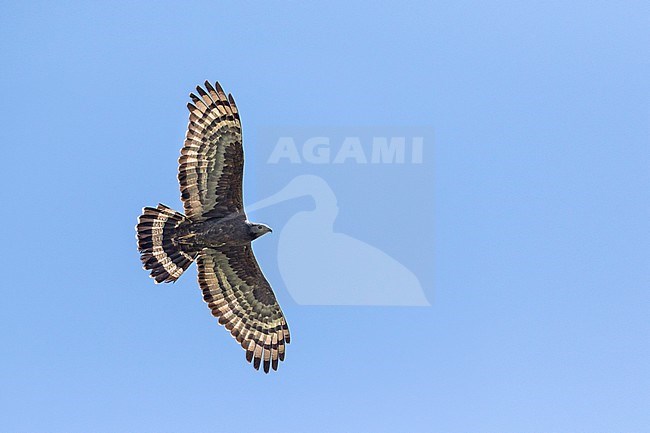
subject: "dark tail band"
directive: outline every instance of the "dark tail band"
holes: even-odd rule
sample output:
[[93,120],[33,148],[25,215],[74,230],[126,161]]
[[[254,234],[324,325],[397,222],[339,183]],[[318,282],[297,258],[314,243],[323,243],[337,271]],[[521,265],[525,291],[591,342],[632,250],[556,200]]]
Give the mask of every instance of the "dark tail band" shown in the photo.
[[172,243],[172,237],[178,225],[187,218],[183,215],[160,203],[157,208],[145,207],[136,227],[138,250],[140,251],[143,268],[151,271],[150,276],[158,283],[176,281],[193,262],[194,257],[183,251],[177,246]]

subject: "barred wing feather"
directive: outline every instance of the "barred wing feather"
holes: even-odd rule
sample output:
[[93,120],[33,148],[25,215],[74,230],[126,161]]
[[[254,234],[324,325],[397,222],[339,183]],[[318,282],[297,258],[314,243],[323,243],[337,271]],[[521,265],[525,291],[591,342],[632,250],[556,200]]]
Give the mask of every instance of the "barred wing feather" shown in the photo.
[[214,316],[218,318],[220,324],[225,326],[246,351],[246,358],[258,370],[263,363],[264,371],[277,370],[279,361],[285,360],[285,345],[290,343],[290,333],[283,313],[268,282],[264,276],[253,254],[250,244],[242,246],[219,249],[203,249],[197,259],[199,284],[202,290],[204,299]]
[[179,160],[179,172],[178,177],[186,216],[192,221],[197,222],[211,218],[243,213],[242,182],[244,160],[243,156],[241,126],[238,110],[231,95],[227,96],[218,82],[213,86],[206,80],[204,88],[197,86],[198,97],[194,92],[190,96],[193,102],[187,105],[190,112],[188,129]]

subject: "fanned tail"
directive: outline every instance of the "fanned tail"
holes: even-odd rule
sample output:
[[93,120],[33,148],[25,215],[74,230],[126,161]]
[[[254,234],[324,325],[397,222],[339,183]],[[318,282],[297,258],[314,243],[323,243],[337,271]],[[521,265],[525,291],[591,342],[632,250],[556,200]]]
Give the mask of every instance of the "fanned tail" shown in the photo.
[[181,250],[179,246],[173,244],[172,237],[178,225],[186,219],[184,215],[160,203],[156,208],[147,207],[143,208],[143,213],[138,219],[136,230],[137,243],[144,269],[152,271],[150,275],[157,283],[176,281],[191,264],[195,260],[193,256]]

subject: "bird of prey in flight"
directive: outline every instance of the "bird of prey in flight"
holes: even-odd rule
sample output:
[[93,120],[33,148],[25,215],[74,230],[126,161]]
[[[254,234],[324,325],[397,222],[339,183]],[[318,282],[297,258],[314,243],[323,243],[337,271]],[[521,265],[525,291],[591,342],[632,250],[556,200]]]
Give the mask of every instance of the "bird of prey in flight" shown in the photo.
[[137,245],[144,268],[157,283],[175,282],[193,262],[197,262],[199,283],[204,299],[212,313],[246,351],[246,358],[257,370],[262,365],[265,372],[277,370],[279,361],[285,360],[285,344],[290,343],[290,334],[285,318],[269,283],[264,276],[252,251],[251,241],[271,231],[267,225],[248,222],[243,206],[242,185],[244,161],[240,117],[232,95],[227,96],[218,82],[214,86],[206,80],[204,88],[197,86],[197,94],[190,93],[188,130],[179,161],[178,177],[185,215],[160,203],[156,208],[145,207],[136,227]]

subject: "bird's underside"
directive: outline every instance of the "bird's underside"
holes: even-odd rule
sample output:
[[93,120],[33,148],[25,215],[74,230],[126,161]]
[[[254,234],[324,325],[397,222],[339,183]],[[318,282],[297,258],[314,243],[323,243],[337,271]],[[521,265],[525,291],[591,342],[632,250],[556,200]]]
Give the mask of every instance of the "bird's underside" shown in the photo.
[[182,221],[176,228],[174,234],[171,238],[172,244],[180,246],[183,250],[188,251],[200,252],[203,248],[220,248],[226,246],[235,246],[249,244],[252,240],[249,231],[249,224],[245,219],[244,215],[226,218],[213,218],[195,223],[189,220]]
[[246,358],[258,370],[262,365],[265,372],[278,369],[278,362],[284,360],[286,344],[291,341],[288,326],[270,285],[264,276],[254,256],[251,241],[271,230],[267,226],[248,222],[243,207],[242,193],[243,155],[240,118],[232,95],[226,96],[218,82],[214,87],[207,81],[204,88],[197,87],[198,95],[191,94],[189,126],[179,160],[179,180],[185,215],[160,204],[155,208],[145,207],[136,227],[138,246],[144,267],[156,283],[176,281],[193,262],[197,261],[198,279],[204,299],[212,313],[246,351]]

